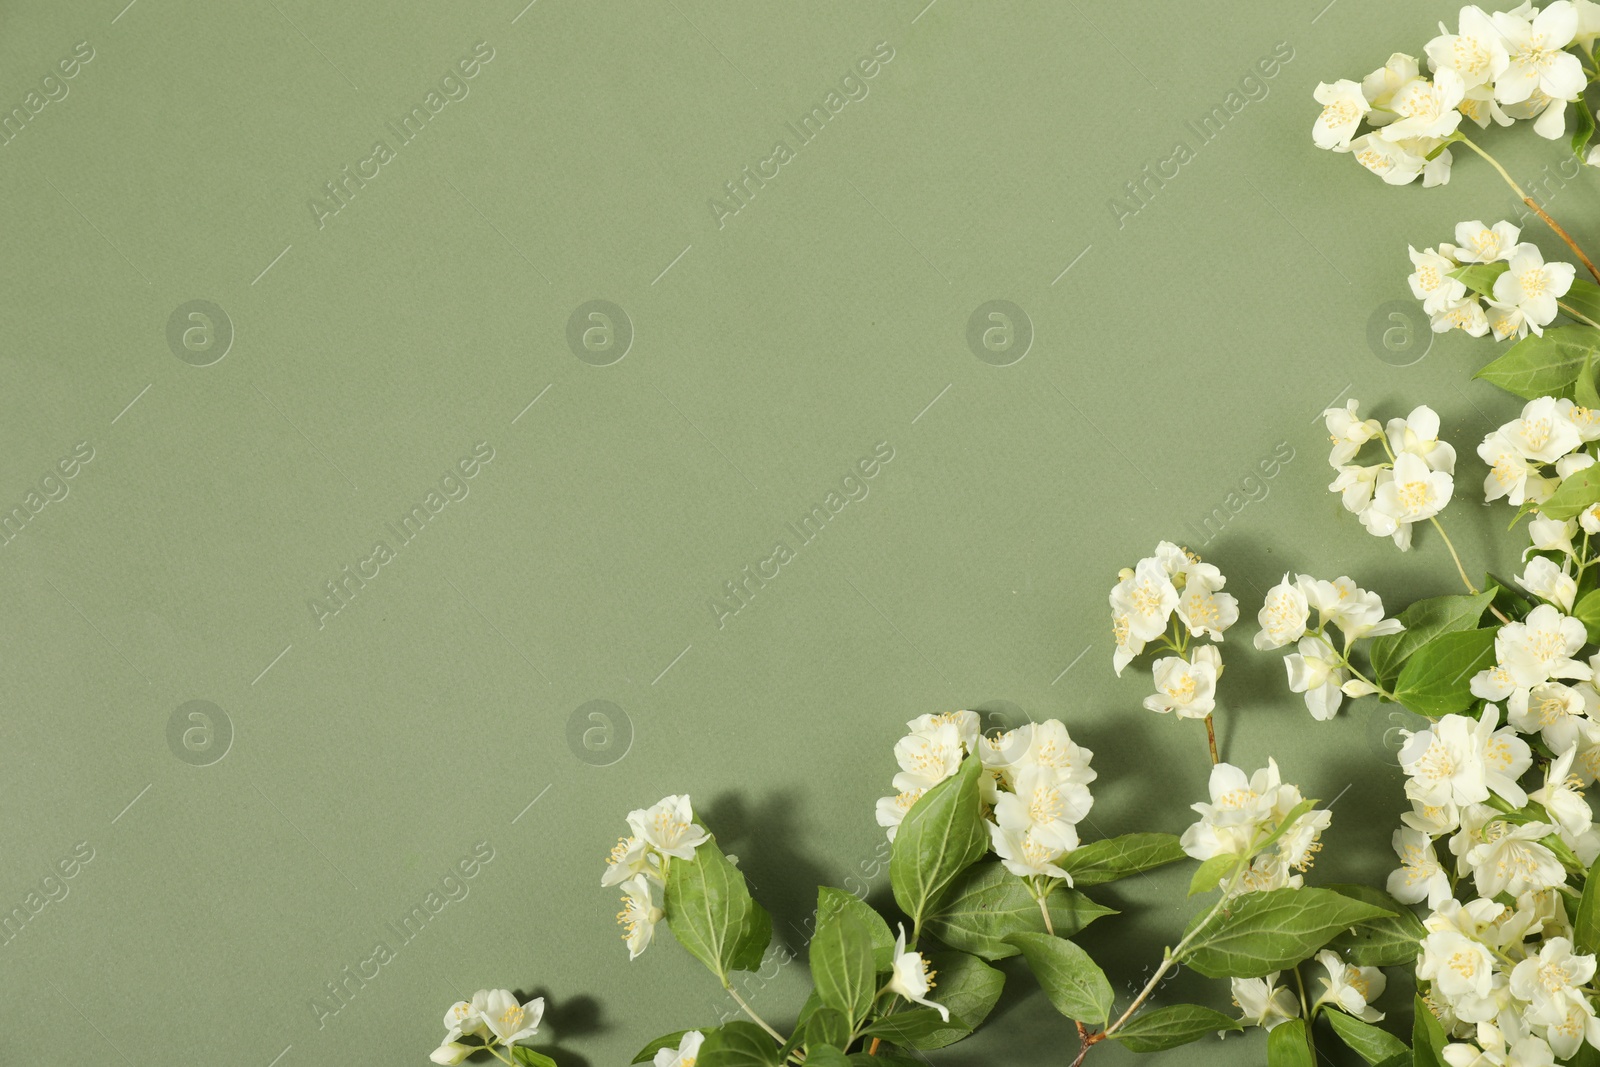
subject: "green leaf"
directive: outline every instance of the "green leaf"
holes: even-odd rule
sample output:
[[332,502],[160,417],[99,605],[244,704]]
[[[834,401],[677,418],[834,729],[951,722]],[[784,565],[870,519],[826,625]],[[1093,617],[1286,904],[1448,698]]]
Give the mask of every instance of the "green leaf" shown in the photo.
[[1588,873],[1573,925],[1574,941],[1579,953],[1593,953],[1600,949],[1600,858]]
[[[809,948],[809,962],[815,988],[822,1002],[843,1014],[852,1026],[867,1014],[877,993],[876,972],[872,939],[867,927],[851,909],[839,908],[820,920]],[[820,893],[818,915],[823,913]]]
[[802,1042],[808,1050],[829,1046],[841,1049],[849,1042],[853,1027],[852,1021],[839,1011],[828,1006],[818,1006],[807,1016],[802,1032]]
[[1298,1018],[1288,1020],[1278,1025],[1268,1034],[1267,1051],[1267,1067],[1315,1067],[1311,1049],[1307,1041],[1304,1021]]
[[1582,162],[1586,162],[1588,143],[1595,131],[1595,115],[1581,93],[1574,109],[1576,116],[1576,126],[1570,142],[1573,153]]
[[1326,1014],[1332,1027],[1344,1043],[1359,1055],[1370,1065],[1376,1065],[1394,1057],[1408,1052],[1406,1045],[1400,1039],[1380,1028],[1331,1007]]
[[936,1010],[929,1008],[918,1008],[911,1010],[898,1012],[880,1017],[866,1026],[863,1032],[867,1035],[882,1038],[893,1043],[911,1048],[915,1042],[929,1038],[954,1024],[958,1024],[958,1017],[952,1013],[950,1022],[946,1022]]
[[857,896],[847,891],[830,887],[820,887],[818,893],[819,901],[815,920],[818,929],[837,912],[848,911],[866,928],[873,948],[874,969],[880,973],[891,968],[895,936],[881,915]]
[[[1573,399],[1578,406],[1590,409],[1600,409],[1600,394],[1596,388],[1594,361],[1592,353],[1590,358],[1586,359],[1584,366],[1574,384]],[[1600,306],[1584,313],[1585,317],[1593,318],[1596,313],[1600,313]],[[1587,288],[1595,290],[1596,296],[1600,298],[1600,290],[1591,285]]]
[[1372,638],[1368,654],[1374,671],[1380,681],[1387,682],[1393,679],[1405,661],[1420,647],[1441,634],[1473,629],[1493,599],[1493,589],[1474,595],[1450,595],[1431,598],[1415,602],[1399,614],[1398,619],[1407,628],[1400,633]]
[[[1575,278],[1562,301],[1587,318],[1600,322],[1600,286],[1580,278]],[[1584,406],[1591,406],[1578,399],[1578,402]]]
[[1598,465],[1585,468],[1564,478],[1553,494],[1539,506],[1538,510],[1543,517],[1561,520],[1569,520],[1577,517],[1592,504],[1600,500],[1600,470]]
[[1329,946],[1342,952],[1350,962],[1360,966],[1387,967],[1413,964],[1419,951],[1421,939],[1426,935],[1426,930],[1411,908],[1401,903],[1383,891],[1364,885],[1344,884],[1325,887],[1343,895],[1386,910],[1388,915],[1361,925],[1334,938]]
[[1405,1051],[1382,1062],[1378,1067],[1413,1067],[1413,1058],[1412,1051],[1409,1047],[1405,1047]]
[[1582,622],[1586,629],[1589,643],[1600,642],[1600,589],[1588,591],[1578,599],[1573,609],[1572,616]]
[[[924,929],[948,946],[991,960],[1017,955],[1017,949],[1005,940],[1014,933],[1046,932],[1041,911],[1022,879],[1006,870],[998,860],[975,864],[958,878],[938,908],[925,919]],[[1056,936],[1069,937],[1097,918],[1116,913],[1071,888],[1056,887],[1047,899]]]
[[1084,950],[1072,942],[1045,934],[1013,934],[1008,940],[1021,950],[1036,978],[1052,1003],[1064,1016],[1079,1022],[1104,1026],[1108,1021],[1113,999],[1113,991],[1105,975]]
[[895,1052],[881,1049],[875,1056],[864,1052],[852,1054],[847,1060],[854,1067],[924,1067],[919,1061]]
[[[737,1020],[706,1032],[706,1039],[697,1057],[698,1067],[778,1067],[783,1062],[779,1049],[770,1036],[753,1023]],[[697,852],[704,849],[703,844]]]
[[1412,1050],[1414,1067],[1450,1067],[1441,1054],[1447,1040],[1442,1026],[1420,995],[1414,995],[1414,1012]]
[[1223,853],[1203,861],[1192,876],[1187,895],[1191,897],[1206,892],[1219,889],[1222,879],[1230,874],[1240,861],[1240,857],[1232,853]]
[[690,1030],[680,1030],[660,1037],[649,1043],[630,1062],[635,1064],[653,1062],[655,1053],[664,1048],[678,1049],[682,1038]]
[[1243,894],[1202,925],[1200,915],[1188,925],[1196,934],[1182,961],[1207,977],[1258,977],[1287,968],[1310,957],[1342,931],[1390,914],[1385,910],[1324,888],[1283,889]]
[[1412,654],[1401,669],[1393,691],[1398,701],[1419,714],[1436,717],[1465,710],[1476,700],[1470,690],[1471,677],[1495,664],[1494,642],[1498,627],[1443,633],[1426,642]]
[[1492,296],[1494,283],[1510,266],[1506,261],[1493,263],[1468,265],[1449,272],[1449,276],[1462,281],[1473,291],[1488,296]]
[[1585,361],[1600,345],[1600,330],[1580,323],[1545,329],[1543,336],[1532,335],[1516,343],[1502,356],[1479,370],[1475,376],[1529,401],[1547,395],[1559,395],[1575,381]]
[[804,1063],[809,1067],[849,1067],[851,1061],[845,1053],[837,1048],[827,1045],[822,1045],[808,1048]]
[[928,996],[951,1012],[951,1023],[929,1034],[908,1042],[909,1047],[925,1051],[944,1047],[965,1038],[984,1022],[1000,997],[1005,981],[1004,974],[971,954],[953,951],[927,952],[928,961],[936,973],[936,986]]
[[525,1067],[558,1067],[557,1062],[552,1058],[525,1046],[517,1045],[512,1048],[512,1057]]
[[941,896],[955,878],[988,851],[990,840],[980,813],[979,778],[982,769],[976,757],[968,757],[953,776],[933,787],[912,806],[899,828],[892,846],[890,865],[891,884],[897,902],[919,930],[926,915],[937,905]]
[[664,915],[676,939],[726,984],[729,971],[758,969],[771,937],[771,919],[767,912],[751,898],[743,875],[731,864],[713,839],[699,846],[691,859],[673,858],[669,865],[664,898]]
[[1132,833],[1084,844],[1058,861],[1058,865],[1072,876],[1074,887],[1084,887],[1110,882],[1184,859],[1185,855],[1177,835],[1161,833]]
[[1212,1032],[1243,1030],[1242,1024],[1231,1017],[1202,1006],[1181,1004],[1146,1011],[1136,1016],[1112,1035],[1131,1051],[1137,1053],[1150,1053],[1166,1050],[1192,1042]]

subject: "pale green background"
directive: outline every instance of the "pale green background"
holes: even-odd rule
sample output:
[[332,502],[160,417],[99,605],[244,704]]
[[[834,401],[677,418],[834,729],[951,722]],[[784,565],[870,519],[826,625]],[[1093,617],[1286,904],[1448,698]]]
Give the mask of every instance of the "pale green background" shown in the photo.
[[[97,56],[0,156],[5,291],[0,499],[10,508],[79,440],[97,456],[0,556],[4,906],[12,907],[80,840],[96,857],[0,956],[8,1063],[424,1063],[451,1000],[484,984],[545,991],[552,1051],[563,1064],[618,1064],[656,1033],[714,1021],[729,1003],[670,941],[630,966],[597,876],[627,809],[685,790],[746,867],[792,945],[817,883],[842,883],[880,848],[871,803],[887,790],[900,723],[918,713],[970,705],[1064,718],[1101,771],[1088,835],[1184,827],[1207,774],[1200,729],[1139,710],[1149,679],[1112,676],[1105,595],[1116,573],[1165,536],[1197,545],[1194,526],[1282,440],[1296,456],[1208,547],[1249,616],[1229,638],[1221,732],[1227,757],[1252,768],[1272,753],[1309,795],[1339,799],[1314,880],[1382,879],[1400,796],[1372,700],[1319,725],[1284,690],[1279,656],[1248,648],[1260,594],[1285,568],[1354,576],[1396,606],[1457,582],[1431,530],[1409,556],[1367,536],[1329,494],[1318,410],[1347,390],[1387,414],[1433,402],[1463,457],[1449,522],[1474,568],[1509,563],[1502,514],[1478,506],[1475,442],[1514,402],[1466,378],[1494,346],[1447,336],[1414,366],[1394,368],[1368,349],[1368,317],[1405,294],[1405,245],[1444,241],[1458,218],[1498,219],[1514,202],[1486,166],[1466,158],[1447,189],[1394,189],[1308,143],[1316,81],[1365,74],[1395,48],[1417,49],[1455,5],[1346,0],[1228,6],[884,0],[776,5],[677,0],[370,4],[14,1],[0,20],[0,101],[9,109],[82,39]],[[320,632],[305,603],[480,440],[497,456],[430,528]],[[306,203],[480,39],[496,52],[470,88],[320,232]],[[814,544],[721,631],[706,602],[882,440],[896,456]],[[1083,937],[1121,987],[1135,981],[1187,915],[1181,868],[1097,893],[1128,913]],[[480,840],[497,852],[470,888],[320,1030],[309,1003]],[[882,40],[895,59],[720,232],[706,203]],[[1063,1064],[1072,1030],[1021,977],[980,1038],[928,1058],[936,1064]],[[1282,41],[1295,58],[1121,230],[1107,205]],[[566,746],[567,716],[590,699],[614,700],[633,720],[632,752],[606,769],[581,763]],[[567,316],[597,297],[623,305],[638,334],[625,360],[597,369],[567,350]],[[167,316],[193,298],[220,303],[238,332],[225,360],[197,369],[167,350]],[[966,317],[991,298],[1024,307],[1037,333],[1026,359],[997,369],[967,350]],[[220,704],[236,731],[225,759],[195,768],[168,751],[168,716],[192,698]],[[1528,182],[1562,153],[1524,129],[1490,139]],[[1555,191],[1550,207],[1585,239],[1596,184],[1586,176]],[[794,1013],[806,988],[796,965],[752,996],[776,1020]],[[1260,1034],[1167,1055],[1175,1064],[1263,1058]],[[1226,1005],[1225,988],[1186,976],[1164,994]],[[1090,1063],[1133,1061],[1106,1047]]]

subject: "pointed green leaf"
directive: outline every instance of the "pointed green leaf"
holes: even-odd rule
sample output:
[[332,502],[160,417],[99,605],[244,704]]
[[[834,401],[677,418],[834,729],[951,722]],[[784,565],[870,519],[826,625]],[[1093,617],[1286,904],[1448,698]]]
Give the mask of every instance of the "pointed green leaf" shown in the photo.
[[1211,1033],[1243,1030],[1242,1024],[1231,1017],[1202,1006],[1181,1004],[1141,1012],[1112,1035],[1134,1053],[1149,1053],[1162,1051],[1195,1041]]
[[[1021,878],[1007,871],[998,860],[975,864],[958,878],[939,905],[925,920],[925,929],[945,945],[992,960],[1013,956],[1018,950],[1005,940],[1013,933],[1046,932],[1040,908]],[[1097,918],[1116,913],[1072,889],[1057,886],[1047,899],[1056,936],[1069,937]]]
[[550,1057],[525,1046],[517,1045],[512,1048],[513,1058],[524,1067],[558,1067],[557,1062]]
[[758,969],[771,937],[771,917],[750,895],[743,875],[731,864],[713,839],[699,846],[691,859],[674,858],[669,864],[663,906],[665,917],[677,941],[726,983],[729,971]]
[[934,908],[952,881],[989,849],[989,837],[980,813],[979,777],[982,772],[977,758],[966,758],[954,775],[932,788],[913,805],[900,826],[892,846],[890,865],[891,884],[897,902],[919,930],[925,916]]
[[1074,886],[1079,888],[1110,882],[1184,859],[1185,855],[1177,835],[1162,833],[1133,833],[1091,842],[1070,852],[1057,863],[1072,876]]
[[951,1012],[951,1024],[908,1042],[908,1047],[924,1051],[945,1047],[966,1037],[984,1022],[1000,997],[1005,981],[1004,974],[971,954],[953,951],[936,951],[927,953],[928,962],[936,973],[936,985],[928,996]]
[[706,1032],[706,1039],[697,1057],[698,1067],[779,1067],[782,1061],[778,1046],[770,1036],[753,1023],[737,1020]]
[[1398,619],[1406,628],[1400,633],[1373,638],[1369,646],[1369,659],[1379,680],[1387,682],[1393,679],[1409,656],[1424,644],[1443,633],[1475,629],[1493,598],[1493,589],[1474,595],[1454,595],[1435,597],[1415,602],[1399,614]]
[[655,1053],[664,1048],[678,1049],[682,1038],[690,1030],[680,1030],[660,1037],[649,1043],[630,1062],[635,1064],[653,1062]]
[[891,967],[895,936],[881,915],[863,900],[848,891],[831,887],[820,887],[818,898],[818,906],[815,920],[817,929],[838,911],[850,911],[868,932],[873,949],[874,969],[879,972],[886,971]]
[[1231,853],[1223,853],[1203,861],[1192,876],[1187,895],[1191,897],[1203,893],[1219,889],[1223,879],[1232,873],[1240,861],[1240,857]]
[[1538,510],[1543,517],[1560,520],[1574,519],[1590,506],[1600,500],[1600,469],[1591,465],[1564,478],[1551,496],[1539,506]]
[[801,1044],[811,1050],[827,1046],[843,1049],[849,1041],[853,1028],[852,1022],[841,1012],[831,1007],[820,1005],[809,1014],[801,1031]]
[[1595,116],[1588,103],[1581,94],[1576,102],[1577,106],[1573,109],[1576,116],[1576,125],[1570,143],[1574,155],[1581,162],[1587,162],[1588,143],[1595,132]]
[[1307,1040],[1304,1020],[1296,1018],[1279,1024],[1268,1034],[1267,1049],[1267,1067],[1315,1067],[1313,1056]]
[[1229,902],[1227,908],[1200,926],[1201,915],[1190,923],[1190,931],[1197,931],[1182,960],[1207,977],[1258,977],[1287,968],[1310,957],[1341,932],[1371,920],[1386,918],[1388,911],[1321,888],[1284,889],[1244,894]]
[[1442,1051],[1447,1042],[1442,1026],[1420,995],[1414,995],[1414,1009],[1412,1050],[1414,1067],[1451,1067],[1443,1058]]
[[1065,1016],[1078,1022],[1103,1026],[1107,1023],[1113,999],[1113,991],[1104,973],[1082,948],[1070,941],[1044,934],[1014,934],[1008,940],[1021,950],[1037,980],[1054,1006]]
[[1325,887],[1343,895],[1386,910],[1389,915],[1365,923],[1332,939],[1328,945],[1341,952],[1354,965],[1382,967],[1413,964],[1426,930],[1411,908],[1401,903],[1385,892],[1374,887],[1350,884],[1337,884]]
[[1479,672],[1493,666],[1495,661],[1494,642],[1498,627],[1444,633],[1431,639],[1415,651],[1401,668],[1393,690],[1398,701],[1416,713],[1436,718],[1445,714],[1462,712],[1476,700],[1470,690],[1471,679]]
[[1486,264],[1472,264],[1449,272],[1449,276],[1462,281],[1474,292],[1492,297],[1495,280],[1509,268],[1508,262],[1495,262]]
[[877,993],[876,972],[871,936],[866,926],[852,910],[840,908],[820,920],[809,948],[809,963],[815,987],[821,1002],[841,1012],[852,1026],[866,1015]]
[[1479,370],[1475,376],[1527,400],[1549,395],[1560,395],[1572,385],[1589,355],[1600,346],[1600,330],[1580,323],[1545,329],[1543,336],[1531,335],[1516,343],[1502,356]]
[[1376,1065],[1408,1051],[1403,1041],[1382,1029],[1331,1007],[1326,1014],[1332,1027],[1344,1043],[1359,1055],[1370,1065]]
[[1572,616],[1582,622],[1586,628],[1588,641],[1592,643],[1600,642],[1600,589],[1589,591],[1579,598],[1574,606]]
[[1573,925],[1574,942],[1580,953],[1593,953],[1600,949],[1600,859],[1597,860],[1588,873]]
[[863,1033],[911,1048],[915,1042],[929,1038],[954,1024],[959,1024],[959,1018],[952,1013],[948,1024],[935,1009],[921,1007],[910,1010],[899,1011],[878,1018],[865,1027]]

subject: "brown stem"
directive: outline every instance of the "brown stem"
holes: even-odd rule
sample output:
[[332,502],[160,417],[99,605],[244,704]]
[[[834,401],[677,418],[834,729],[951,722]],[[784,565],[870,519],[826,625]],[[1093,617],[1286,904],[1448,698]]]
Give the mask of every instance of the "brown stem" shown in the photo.
[[868,1051],[868,1056],[876,1056],[881,1043],[882,1039],[878,1037],[874,1037]]
[[1211,761],[1214,767],[1220,762],[1212,714],[1208,714],[1204,719],[1207,731],[1210,755]]
[[1534,210],[1549,227],[1564,241],[1597,281],[1600,282],[1600,271],[1573,239],[1543,208],[1530,197],[1523,196],[1524,203]]

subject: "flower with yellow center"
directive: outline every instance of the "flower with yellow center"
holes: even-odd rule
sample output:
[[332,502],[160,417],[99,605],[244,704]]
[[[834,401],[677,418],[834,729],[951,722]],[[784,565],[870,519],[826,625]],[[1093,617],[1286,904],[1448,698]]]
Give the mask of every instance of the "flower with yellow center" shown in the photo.
[[1572,264],[1559,262],[1545,263],[1542,253],[1536,245],[1524,242],[1514,249],[1508,261],[1508,269],[1494,281],[1492,305],[1513,308],[1521,312],[1528,327],[1536,334],[1542,334],[1542,328],[1554,320],[1559,309],[1557,301],[1569,291],[1576,271]]
[[1382,1020],[1385,1015],[1368,1005],[1382,994],[1386,986],[1386,979],[1381,970],[1374,967],[1359,967],[1348,965],[1333,950],[1323,950],[1316,959],[1327,970],[1327,977],[1323,979],[1325,991],[1317,1002],[1333,1004],[1348,1013],[1370,1023]]

